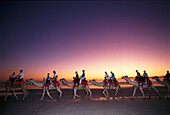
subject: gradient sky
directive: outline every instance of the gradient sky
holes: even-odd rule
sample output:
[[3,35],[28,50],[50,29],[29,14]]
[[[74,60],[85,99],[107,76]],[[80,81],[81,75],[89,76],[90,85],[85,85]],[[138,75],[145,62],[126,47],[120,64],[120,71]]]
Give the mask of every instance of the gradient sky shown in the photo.
[[39,80],[46,76],[48,71],[52,77],[52,71],[56,70],[60,78],[72,79],[76,70],[77,70],[81,76],[81,70],[85,68],[87,80],[95,78],[99,79],[103,79],[105,70],[110,74],[110,70],[115,73],[116,77],[120,77],[124,75],[134,76],[136,75],[135,71],[137,68],[142,75],[144,70],[146,70],[150,76],[158,75],[165,75],[167,70],[170,70],[170,2],[166,1],[136,1],[138,2],[130,1],[127,2],[123,1],[99,1],[101,2],[93,1],[94,2],[86,1],[81,2],[75,1],[60,1],[42,2],[38,1],[34,2],[20,2],[0,2],[0,12],[1,16],[0,21],[0,80],[6,80],[13,71],[18,74],[20,69],[24,70],[25,78],[33,78]]

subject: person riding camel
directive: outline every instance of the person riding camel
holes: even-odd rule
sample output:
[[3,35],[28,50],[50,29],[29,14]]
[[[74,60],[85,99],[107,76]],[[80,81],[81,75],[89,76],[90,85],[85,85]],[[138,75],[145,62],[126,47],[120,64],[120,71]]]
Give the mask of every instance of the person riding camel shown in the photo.
[[136,71],[137,75],[135,79],[135,80],[138,79],[139,83],[139,85],[142,85],[143,78],[138,71],[137,69]]
[[111,71],[111,73],[110,71],[111,75],[110,80],[113,82],[111,83],[116,82],[116,79],[114,73]]
[[57,81],[58,75],[57,77],[56,71],[53,71],[54,75],[53,76],[53,82],[52,80],[53,83]]
[[83,71],[80,81],[80,85],[82,81],[85,80],[85,70],[82,70],[82,73]]
[[75,72],[76,76],[72,78],[75,79],[73,81],[75,84],[79,82],[79,76],[77,71]]
[[109,82],[110,78],[106,71],[105,72],[105,81],[107,82],[108,86],[110,85]]
[[49,75],[51,74],[47,73],[46,84],[44,85],[50,84],[51,80],[51,77]]
[[17,75],[18,77],[17,81],[19,81],[19,85],[21,86],[21,82],[22,82],[24,77],[23,72],[23,70],[21,69],[19,74]]
[[165,80],[170,81],[170,74],[168,69],[167,72],[166,76],[164,76],[164,82]]
[[10,75],[9,80],[11,84],[11,86],[12,88],[16,79],[15,74],[15,73],[14,71],[12,75]]
[[149,78],[148,75],[144,69],[144,71],[143,76],[145,80],[145,83],[146,85],[148,80],[149,82]]

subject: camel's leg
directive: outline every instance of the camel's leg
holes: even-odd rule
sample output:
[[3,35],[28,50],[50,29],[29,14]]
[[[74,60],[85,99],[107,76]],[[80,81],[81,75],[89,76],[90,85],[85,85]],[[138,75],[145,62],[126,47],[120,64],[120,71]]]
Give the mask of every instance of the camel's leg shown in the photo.
[[149,97],[148,97],[150,100],[151,96],[151,87],[148,87],[149,93]]
[[14,96],[18,101],[18,98],[15,93],[13,89],[11,89]]
[[[77,88],[76,86],[75,91],[76,89],[75,96],[79,98],[80,96],[77,95],[78,86]],[[80,88],[80,87],[79,86],[79,88]]]
[[25,96],[26,99],[28,96],[28,94],[27,85],[24,85],[25,93],[26,98]]
[[26,96],[26,93],[24,88],[22,86],[21,88],[23,92],[23,96],[24,95],[22,100],[24,100]]
[[44,86],[42,96],[40,100],[43,100],[45,93],[45,88]]
[[26,88],[26,99],[28,96],[28,90]]
[[49,96],[52,101],[53,99],[50,94],[48,89],[46,87],[45,89],[46,91],[48,96]]
[[167,85],[168,92],[167,93],[167,98],[168,98],[170,90],[170,85]]
[[124,98],[124,97],[121,87],[119,85],[119,89],[121,93],[123,100]]
[[89,100],[90,98],[91,100],[92,93],[89,87],[88,89],[90,96]]
[[142,86],[139,86],[139,88],[143,96],[144,99],[145,97]]
[[61,89],[58,87],[55,89],[60,93],[59,98],[60,99],[61,99],[62,93]]
[[86,93],[84,97],[85,100],[86,96],[87,98],[88,92],[87,88],[85,88],[83,89],[87,92]]
[[76,93],[77,91],[75,87],[74,90],[74,96],[73,98],[74,100],[77,94]]
[[107,99],[109,99],[109,94],[107,89],[106,91]]
[[114,97],[113,95],[113,99],[117,96],[119,88],[120,87],[116,87],[116,91]]
[[161,100],[161,97],[157,89],[153,86],[151,86],[151,87],[156,93],[159,97]]
[[137,88],[138,87],[134,87],[133,95],[133,99],[134,98]]
[[105,95],[106,89],[104,89],[103,92],[104,95],[107,99],[106,93]]
[[4,100],[5,102],[8,96],[8,94],[10,90],[9,88],[6,93],[6,96]]

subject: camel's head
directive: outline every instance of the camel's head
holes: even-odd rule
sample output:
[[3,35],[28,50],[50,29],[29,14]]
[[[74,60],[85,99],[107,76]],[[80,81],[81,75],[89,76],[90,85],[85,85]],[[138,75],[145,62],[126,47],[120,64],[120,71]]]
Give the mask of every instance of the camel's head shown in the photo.
[[153,79],[158,79],[158,76],[154,76],[154,77],[151,78]]
[[97,81],[94,79],[89,81],[90,83],[95,82]]
[[66,85],[66,81],[65,78],[63,78],[59,80],[64,84],[62,85]]
[[26,80],[28,81],[33,81],[32,77],[31,79]]
[[60,81],[66,81],[65,78],[61,78],[63,79],[60,79]]
[[29,83],[32,85],[34,80],[32,78],[27,80],[25,81]]
[[123,76],[122,79],[124,79],[128,78],[127,74],[126,76]]

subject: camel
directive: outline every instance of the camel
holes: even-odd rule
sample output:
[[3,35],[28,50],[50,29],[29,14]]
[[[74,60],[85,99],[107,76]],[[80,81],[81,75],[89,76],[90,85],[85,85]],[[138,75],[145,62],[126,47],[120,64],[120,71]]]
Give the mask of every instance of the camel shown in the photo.
[[151,97],[151,88],[154,90],[161,100],[161,97],[157,89],[153,86],[153,82],[151,80],[151,86],[150,86],[147,84],[146,84],[142,86],[141,87],[135,79],[135,81],[131,81],[128,76],[123,76],[122,79],[125,79],[129,84],[133,85],[134,89],[133,94],[133,98],[134,98],[137,88],[139,87],[140,90],[143,96],[144,99],[145,97],[145,95],[143,91],[143,88],[148,88],[149,92],[150,96],[149,94],[149,100]]
[[[114,96],[113,95],[113,99],[117,96],[118,92],[118,90],[120,90],[122,97],[123,98],[124,98],[121,88],[118,82],[118,86],[114,85],[115,84],[110,84],[110,86],[106,85],[104,85],[104,82],[97,82],[94,80],[89,81],[94,85],[101,87],[104,87],[103,93],[107,100],[108,98],[109,100],[109,96],[108,89],[112,89],[116,88],[116,92]],[[106,92],[106,93],[105,94],[105,92]]]
[[[47,94],[50,98],[52,101],[53,99],[50,94],[49,91],[50,90],[55,89],[60,93],[59,98],[60,100],[62,95],[61,86],[61,82],[58,88],[58,86],[50,85],[49,86],[49,87],[44,86],[44,83],[37,82],[32,79],[30,79],[26,81],[33,83],[32,84],[38,87],[44,88],[43,89],[43,91],[42,96],[40,100],[44,100],[43,99],[46,91],[47,93]],[[51,82],[51,84],[52,84],[52,83]]]
[[27,98],[28,94],[26,81],[25,83],[24,81],[22,85],[19,85],[19,83],[17,84],[18,81],[15,81],[12,87],[11,84],[9,80],[5,82],[1,82],[0,84],[0,88],[1,87],[6,89],[6,95],[4,101],[6,101],[9,94],[9,91],[12,90],[12,93],[14,97],[18,100],[18,98],[16,94],[15,93],[15,89],[20,88],[21,88],[22,91],[24,96],[23,96],[22,100],[26,100],[24,99]]
[[168,82],[163,80],[163,81],[160,80],[158,76],[153,77],[151,78],[154,79],[159,83],[165,86],[166,88],[167,86],[168,92],[167,90],[168,94],[167,97],[168,99],[170,88],[170,84]]
[[77,98],[75,97],[81,97],[77,95],[77,90],[80,89],[84,89],[86,91],[86,95],[84,97],[85,99],[88,94],[89,91],[90,96],[90,100],[91,98],[92,93],[89,87],[89,86],[88,82],[87,85],[80,85],[76,87],[74,87],[74,82],[68,82],[63,78],[61,79],[60,80],[63,84],[64,85],[65,85],[72,88],[74,90],[74,94],[73,99]]

